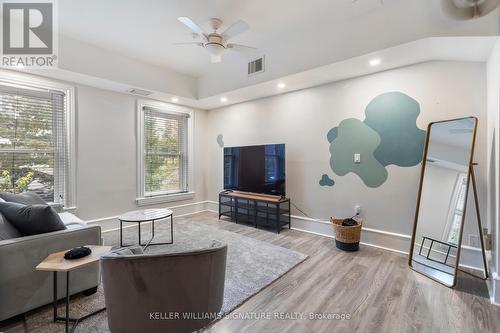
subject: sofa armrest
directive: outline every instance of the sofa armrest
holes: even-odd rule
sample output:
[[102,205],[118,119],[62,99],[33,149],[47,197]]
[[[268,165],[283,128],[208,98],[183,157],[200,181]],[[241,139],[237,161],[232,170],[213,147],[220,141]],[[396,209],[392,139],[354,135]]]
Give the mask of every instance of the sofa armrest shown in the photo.
[[[0,320],[25,312],[37,307],[51,302],[52,296],[52,273],[36,271],[35,267],[50,254],[84,245],[102,245],[101,230],[100,226],[74,226],[64,230],[0,241],[0,298]],[[99,285],[99,275],[98,264],[91,267],[83,268],[74,273],[74,283],[71,283],[71,294]],[[63,294],[62,283],[59,287],[59,295]]]

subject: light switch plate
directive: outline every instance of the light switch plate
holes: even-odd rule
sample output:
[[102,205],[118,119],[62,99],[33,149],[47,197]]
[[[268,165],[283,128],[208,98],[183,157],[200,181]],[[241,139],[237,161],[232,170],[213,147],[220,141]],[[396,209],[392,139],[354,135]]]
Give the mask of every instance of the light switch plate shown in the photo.
[[355,153],[354,156],[354,163],[358,164],[361,163],[360,156],[360,154],[359,153]]

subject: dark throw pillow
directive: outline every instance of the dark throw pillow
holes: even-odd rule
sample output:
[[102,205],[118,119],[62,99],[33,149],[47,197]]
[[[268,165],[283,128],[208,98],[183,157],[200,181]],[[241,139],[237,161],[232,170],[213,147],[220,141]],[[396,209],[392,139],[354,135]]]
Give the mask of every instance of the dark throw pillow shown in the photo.
[[24,236],[32,235],[56,231],[66,229],[58,214],[50,206],[38,204],[30,205],[25,205],[20,203],[8,202],[0,202],[0,211],[19,232]]
[[20,203],[26,205],[31,205],[38,204],[45,205],[47,204],[39,195],[34,192],[24,192],[19,194],[15,194],[6,192],[0,192],[0,198],[1,198],[7,202],[11,202]]
[[17,238],[22,236],[20,232],[5,218],[4,218],[2,214],[0,214],[0,240],[4,240],[8,239]]

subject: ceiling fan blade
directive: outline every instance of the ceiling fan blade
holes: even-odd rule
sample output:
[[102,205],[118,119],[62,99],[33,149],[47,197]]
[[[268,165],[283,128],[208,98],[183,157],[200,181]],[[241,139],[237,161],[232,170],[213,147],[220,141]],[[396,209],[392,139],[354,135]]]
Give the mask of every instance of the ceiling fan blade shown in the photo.
[[214,63],[220,63],[221,61],[221,56],[217,56],[213,55],[211,57],[211,62]]
[[238,44],[231,43],[227,45],[227,48],[237,51],[245,52],[249,52],[257,50],[257,48],[249,46]]
[[203,43],[199,42],[181,42],[179,43],[172,43],[172,45],[194,45],[203,46]]
[[194,32],[201,36],[203,36],[206,38],[207,38],[207,34],[201,29],[199,25],[198,25],[188,17],[179,17],[178,20],[185,25]]
[[239,20],[232,25],[223,32],[222,35],[226,40],[230,39],[243,32],[249,29],[249,25],[245,22],[241,20]]

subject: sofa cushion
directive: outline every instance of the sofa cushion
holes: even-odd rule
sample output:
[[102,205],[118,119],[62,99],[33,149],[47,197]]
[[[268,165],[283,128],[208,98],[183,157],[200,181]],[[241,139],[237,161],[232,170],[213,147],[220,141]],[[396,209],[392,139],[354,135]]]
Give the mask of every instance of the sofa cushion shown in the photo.
[[60,212],[58,214],[62,221],[65,226],[76,224],[81,225],[86,225],[86,222],[85,222],[75,215],[69,212]]
[[4,218],[2,214],[0,214],[0,240],[4,240],[9,239],[20,237],[22,236],[20,232],[5,218]]
[[11,193],[5,192],[0,192],[0,198],[7,202],[13,202],[20,203],[25,205],[29,205],[40,204],[45,205],[47,204],[39,195],[34,192],[25,192],[18,194]]
[[30,205],[25,205],[20,203],[8,202],[0,202],[0,213],[4,215],[15,228],[24,236],[44,233],[66,229],[66,228],[58,215],[50,206],[38,204]]

